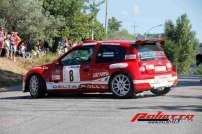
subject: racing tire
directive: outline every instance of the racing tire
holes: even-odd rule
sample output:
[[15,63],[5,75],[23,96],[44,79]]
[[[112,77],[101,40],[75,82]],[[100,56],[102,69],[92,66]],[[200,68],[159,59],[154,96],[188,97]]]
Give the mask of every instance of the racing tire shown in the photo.
[[40,75],[32,75],[29,80],[29,88],[30,94],[32,98],[40,98],[45,96],[46,92],[46,87],[45,83],[43,79]]
[[171,89],[171,87],[166,87],[162,88],[152,89],[151,92],[155,95],[159,96],[166,95]]
[[119,74],[117,74],[111,78],[110,83],[109,82],[110,89],[115,97],[122,98],[133,98],[134,96],[134,91],[133,84],[131,79],[128,75],[121,73]]

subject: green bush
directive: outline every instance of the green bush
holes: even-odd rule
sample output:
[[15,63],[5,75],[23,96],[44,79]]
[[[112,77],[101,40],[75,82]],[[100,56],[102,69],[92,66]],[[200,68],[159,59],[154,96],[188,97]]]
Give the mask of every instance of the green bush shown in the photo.
[[194,75],[202,75],[202,65],[200,65],[196,68],[195,69],[193,72]]

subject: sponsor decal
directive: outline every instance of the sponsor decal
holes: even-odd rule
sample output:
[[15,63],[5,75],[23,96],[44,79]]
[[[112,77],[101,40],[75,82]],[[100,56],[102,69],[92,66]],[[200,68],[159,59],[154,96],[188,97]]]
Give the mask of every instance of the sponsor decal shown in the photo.
[[46,82],[47,90],[63,89],[78,89],[79,85],[78,83],[60,83]]
[[107,85],[103,85],[99,84],[100,85],[96,84],[81,84],[79,88],[93,89],[106,89],[107,87]]
[[70,85],[60,84],[56,84],[51,87],[54,89],[78,89],[78,85]]
[[61,76],[59,75],[54,75],[53,73],[52,78],[52,80],[60,80],[61,78]]
[[71,89],[86,88],[95,88],[95,89],[99,88],[103,89],[107,88],[106,86],[108,85],[108,81],[104,81],[105,79],[108,80],[108,77],[103,77],[105,78],[97,79],[99,80],[89,81],[76,82],[68,83],[58,83],[48,82],[46,83],[47,87],[48,90],[61,89]]
[[51,76],[53,81],[59,80],[57,81],[61,80],[61,67],[59,66],[55,66],[52,72],[52,76]]
[[136,59],[136,55],[134,54],[127,54],[129,55],[125,55],[125,59],[127,60],[131,60]]
[[155,123],[165,123],[167,124],[172,123],[174,124],[179,123],[183,121],[193,121],[194,115],[192,114],[169,114],[162,112],[158,112],[154,114],[150,114],[145,112],[141,113],[138,113],[133,116],[131,120],[131,122],[140,122]]
[[113,58],[115,54],[113,53],[115,52],[104,52],[102,55],[103,58],[110,58],[108,57]]
[[104,81],[109,81],[109,76],[107,77],[106,78],[105,76]]
[[109,75],[109,72],[98,72],[93,74],[93,78],[96,78],[105,77]]

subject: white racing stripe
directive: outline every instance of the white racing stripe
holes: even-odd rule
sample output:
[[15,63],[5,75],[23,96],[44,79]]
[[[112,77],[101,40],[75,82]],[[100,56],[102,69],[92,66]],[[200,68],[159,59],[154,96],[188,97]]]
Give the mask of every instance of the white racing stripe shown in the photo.
[[114,69],[127,68],[128,67],[128,63],[118,63],[114,64],[111,64],[109,67],[109,69]]

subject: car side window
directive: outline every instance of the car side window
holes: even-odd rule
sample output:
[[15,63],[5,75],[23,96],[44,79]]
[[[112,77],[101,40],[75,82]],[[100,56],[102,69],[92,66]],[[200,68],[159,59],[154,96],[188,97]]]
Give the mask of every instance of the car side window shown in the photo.
[[96,57],[96,63],[104,63],[119,62],[123,61],[125,58],[126,49],[124,47],[112,45],[101,45]]
[[65,66],[70,65],[78,65],[86,63],[85,64],[91,63],[90,62],[92,58],[91,58],[93,54],[94,46],[85,46],[74,50],[61,59],[61,63]]

